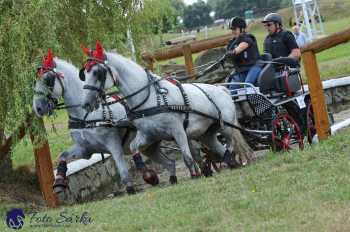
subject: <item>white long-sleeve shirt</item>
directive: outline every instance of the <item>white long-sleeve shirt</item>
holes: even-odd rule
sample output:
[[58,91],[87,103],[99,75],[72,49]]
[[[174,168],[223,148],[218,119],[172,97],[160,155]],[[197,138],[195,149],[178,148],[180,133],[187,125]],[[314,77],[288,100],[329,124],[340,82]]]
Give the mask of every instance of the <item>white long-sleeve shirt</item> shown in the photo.
[[308,41],[307,37],[306,36],[303,32],[299,32],[298,34],[294,33],[293,34],[299,47],[303,47]]

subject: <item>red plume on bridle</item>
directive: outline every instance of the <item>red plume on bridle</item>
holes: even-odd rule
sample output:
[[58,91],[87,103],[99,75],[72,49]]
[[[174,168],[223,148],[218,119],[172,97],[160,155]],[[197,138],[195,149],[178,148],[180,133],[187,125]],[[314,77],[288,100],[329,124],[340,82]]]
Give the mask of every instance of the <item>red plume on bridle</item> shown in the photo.
[[43,58],[41,66],[38,70],[37,74],[40,76],[41,76],[46,72],[50,70],[53,70],[55,67],[56,66],[54,60],[53,61],[54,56],[52,51],[49,47],[48,51],[47,56]]
[[91,52],[91,50],[82,44],[80,44],[80,46],[85,54],[89,56],[90,56]]
[[96,48],[94,52],[93,53],[94,58],[104,61],[105,60],[105,56],[102,45],[101,44],[99,41],[96,41]]
[[88,56],[88,60],[84,66],[84,67],[88,72],[91,70],[92,66],[96,64],[97,63],[104,63],[106,59],[106,57],[104,53],[104,50],[101,43],[97,40],[95,50],[91,50],[83,45],[81,45],[81,47],[84,53]]

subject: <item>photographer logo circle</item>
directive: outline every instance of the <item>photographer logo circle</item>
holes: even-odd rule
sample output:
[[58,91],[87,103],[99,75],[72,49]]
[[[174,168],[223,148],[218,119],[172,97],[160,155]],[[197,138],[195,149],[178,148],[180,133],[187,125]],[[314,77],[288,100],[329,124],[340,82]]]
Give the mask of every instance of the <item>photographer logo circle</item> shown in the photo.
[[24,220],[25,216],[23,210],[18,208],[14,208],[7,212],[6,219],[6,223],[9,228],[13,229],[18,230],[22,228],[24,224]]

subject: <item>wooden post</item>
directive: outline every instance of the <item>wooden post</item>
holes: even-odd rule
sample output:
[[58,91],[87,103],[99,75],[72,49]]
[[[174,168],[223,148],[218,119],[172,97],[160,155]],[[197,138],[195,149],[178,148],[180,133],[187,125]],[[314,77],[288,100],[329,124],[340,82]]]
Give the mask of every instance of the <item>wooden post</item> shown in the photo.
[[191,50],[191,46],[190,44],[187,44],[183,45],[183,54],[185,59],[185,63],[188,76],[189,75],[194,75],[195,73],[193,67],[194,67],[193,64],[192,54]]
[[305,71],[307,76],[310,95],[314,113],[316,128],[319,140],[326,139],[329,135],[330,127],[329,122],[326,104],[324,94],[322,83],[320,77],[319,69],[317,64],[316,57],[313,51],[308,51],[303,53],[303,60]]
[[[34,148],[35,159],[36,165],[36,170],[40,185],[41,190],[43,197],[49,207],[54,207],[58,206],[58,199],[56,195],[54,193],[52,187],[54,180],[54,176],[52,163],[48,141],[46,140],[40,148]],[[39,119],[39,125],[45,130],[44,124],[42,119]],[[32,142],[34,146],[34,144],[35,134],[34,136],[31,132],[30,138],[31,137]]]
[[151,71],[155,70],[154,69],[154,60],[151,58],[144,61],[146,61],[146,68]]

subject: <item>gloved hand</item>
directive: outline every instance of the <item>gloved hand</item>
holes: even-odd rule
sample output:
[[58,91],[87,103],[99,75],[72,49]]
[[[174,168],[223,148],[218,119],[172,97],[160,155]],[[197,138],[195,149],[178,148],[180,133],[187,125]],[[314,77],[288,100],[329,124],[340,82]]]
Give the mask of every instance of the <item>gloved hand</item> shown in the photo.
[[226,52],[225,57],[226,58],[233,58],[236,54],[236,53],[235,49],[231,50],[230,50]]

